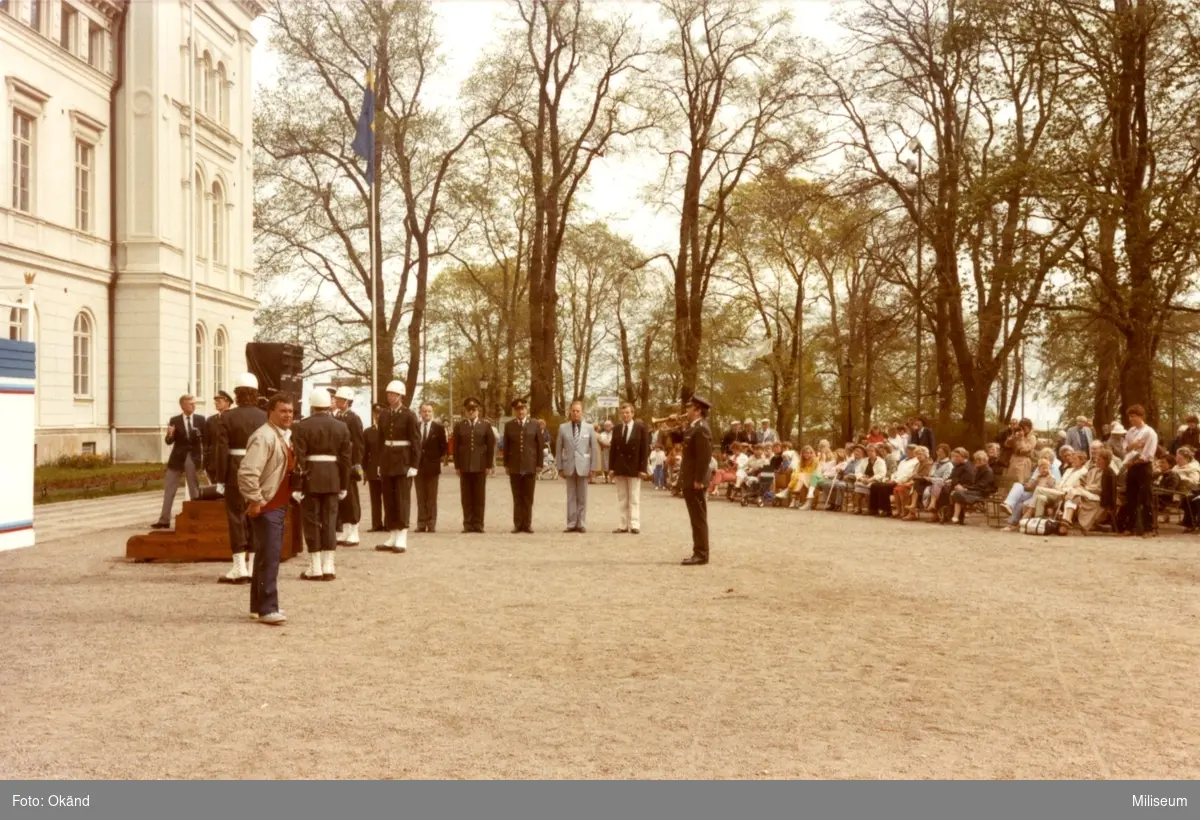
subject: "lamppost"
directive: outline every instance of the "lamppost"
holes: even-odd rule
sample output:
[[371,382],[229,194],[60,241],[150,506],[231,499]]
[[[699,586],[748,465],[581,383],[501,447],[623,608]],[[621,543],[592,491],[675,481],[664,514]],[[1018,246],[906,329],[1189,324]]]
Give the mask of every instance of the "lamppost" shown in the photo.
[[917,299],[916,310],[916,345],[915,360],[916,382],[916,413],[920,415],[922,408],[922,355],[923,295],[923,159],[925,151],[919,139],[914,138],[906,148],[915,153],[917,158],[916,163],[911,160],[904,161],[905,166],[910,172],[915,174],[917,179],[916,193],[917,245],[916,286]]
[[479,385],[482,395],[483,411],[485,418],[489,412],[489,402],[487,392],[490,381],[488,377],[485,375],[479,379]]

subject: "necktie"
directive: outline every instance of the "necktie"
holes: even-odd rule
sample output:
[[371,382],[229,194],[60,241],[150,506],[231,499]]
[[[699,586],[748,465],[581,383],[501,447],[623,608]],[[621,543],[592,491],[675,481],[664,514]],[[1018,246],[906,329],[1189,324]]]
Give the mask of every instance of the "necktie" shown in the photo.
[[421,440],[423,444],[426,439],[428,431],[428,423],[427,421],[423,423],[422,427]]
[[184,416],[184,423],[186,440],[190,443],[191,429],[190,420],[190,416]]
[[624,438],[626,443],[628,443],[630,437],[631,429],[631,424],[626,423],[625,428],[625,434]]
[[573,423],[573,434],[575,439],[578,439],[580,431],[580,427],[578,423]]

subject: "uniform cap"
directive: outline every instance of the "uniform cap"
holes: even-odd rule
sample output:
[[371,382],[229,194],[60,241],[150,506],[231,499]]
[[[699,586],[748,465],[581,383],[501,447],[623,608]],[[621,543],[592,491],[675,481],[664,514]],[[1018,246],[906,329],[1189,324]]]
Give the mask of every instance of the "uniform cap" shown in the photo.
[[690,404],[701,409],[710,409],[711,405],[709,401],[703,397],[697,394],[692,396],[689,403]]
[[352,387],[344,386],[337,389],[335,396],[337,398],[349,401],[353,401],[356,394]]
[[257,377],[252,373],[244,373],[239,376],[235,387],[244,388],[248,388],[257,390],[259,387],[259,383]]
[[232,404],[234,399],[224,390],[218,390],[216,393],[216,397],[225,399],[228,402]]
[[511,403],[510,407],[515,410],[516,409],[523,408],[527,406],[525,400],[520,398],[515,398]]
[[394,393],[402,396],[406,396],[406,389],[404,383],[398,380],[393,380],[387,384],[385,392],[388,393]]
[[310,409],[327,409],[331,407],[331,398],[329,394],[326,390],[317,390],[310,393],[309,402]]
[[479,400],[473,397],[469,397],[464,401],[463,405],[465,409],[476,409],[480,407],[480,403]]

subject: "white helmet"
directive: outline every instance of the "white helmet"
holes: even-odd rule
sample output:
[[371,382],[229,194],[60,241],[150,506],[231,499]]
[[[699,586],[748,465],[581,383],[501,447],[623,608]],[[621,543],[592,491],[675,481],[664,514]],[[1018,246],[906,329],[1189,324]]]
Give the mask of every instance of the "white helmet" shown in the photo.
[[394,393],[402,396],[406,396],[406,389],[404,383],[398,380],[392,380],[387,386],[385,392],[388,393]]
[[351,388],[347,386],[344,386],[337,389],[335,396],[337,398],[349,401],[353,401],[355,397],[355,391]]
[[309,397],[309,405],[311,409],[329,409],[331,406],[331,398],[327,390],[322,389],[312,391]]
[[242,388],[250,388],[256,390],[259,388],[258,378],[252,373],[244,373],[239,376],[235,387]]

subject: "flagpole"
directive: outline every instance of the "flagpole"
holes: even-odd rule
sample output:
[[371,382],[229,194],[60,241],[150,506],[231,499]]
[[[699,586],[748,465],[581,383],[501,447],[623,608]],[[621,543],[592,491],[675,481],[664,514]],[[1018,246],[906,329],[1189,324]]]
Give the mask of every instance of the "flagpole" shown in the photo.
[[[371,131],[369,167],[374,169],[368,184],[370,189],[369,204],[370,280],[371,284],[371,313],[372,403],[380,403],[378,371],[378,331],[377,327],[378,301],[380,297],[377,270],[378,245],[377,228],[377,202],[375,178],[381,170],[376,166],[376,151],[374,126],[375,112],[371,111]],[[373,85],[374,67],[369,70],[369,79]],[[375,99],[372,95],[372,107]]]

